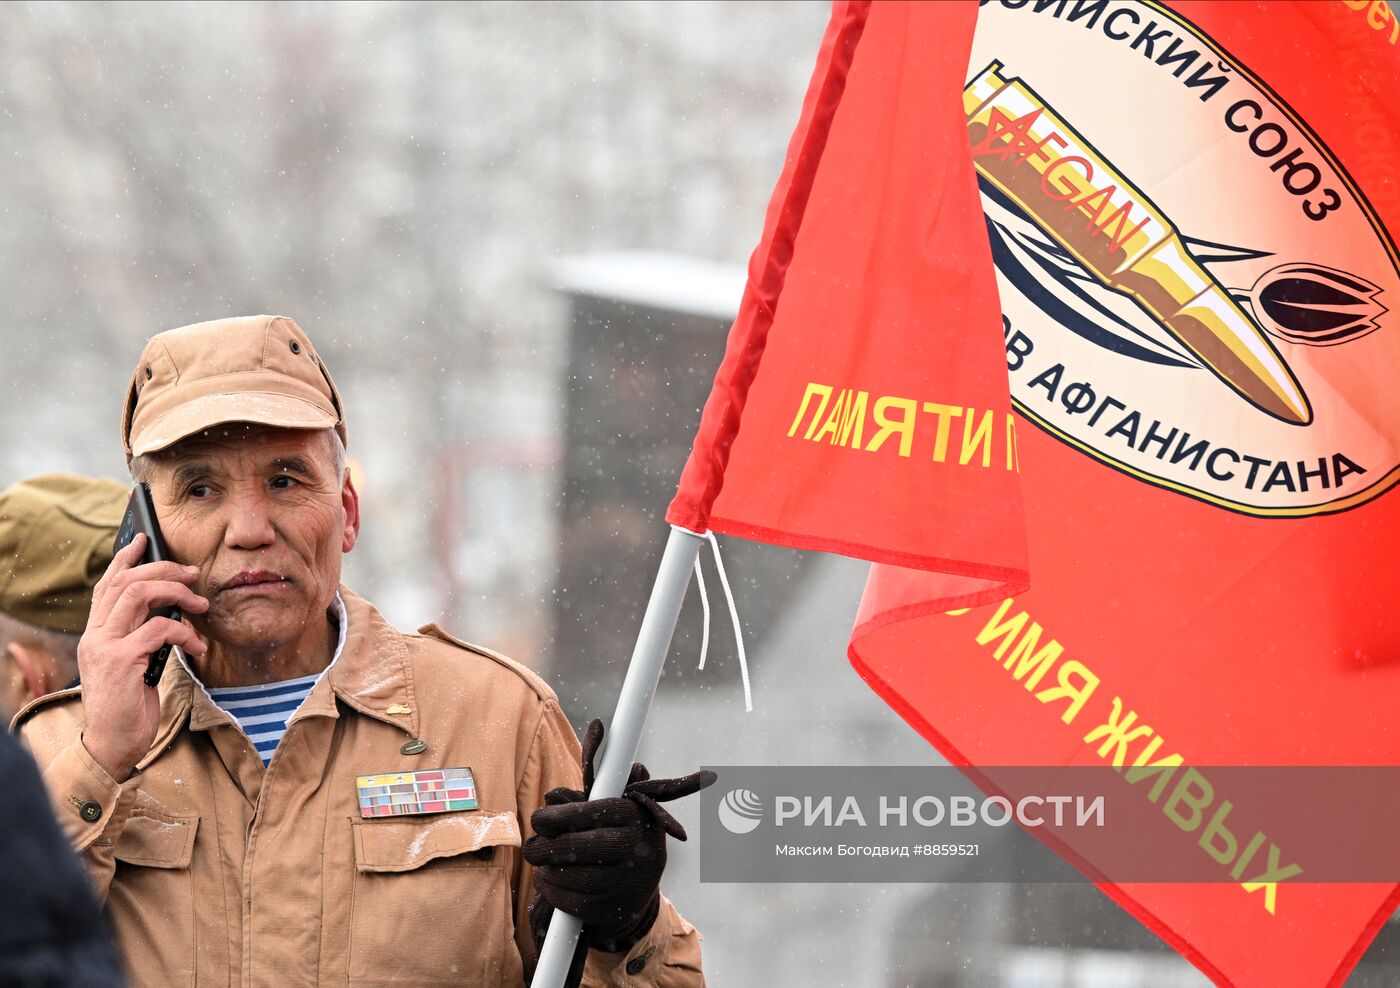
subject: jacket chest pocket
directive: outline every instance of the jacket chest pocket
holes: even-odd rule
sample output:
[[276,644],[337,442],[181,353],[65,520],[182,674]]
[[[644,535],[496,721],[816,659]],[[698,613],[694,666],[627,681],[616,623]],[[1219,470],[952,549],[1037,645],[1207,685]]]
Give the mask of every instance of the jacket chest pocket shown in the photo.
[[522,837],[514,814],[471,811],[407,820],[377,820],[352,823],[355,863],[350,925],[349,980],[352,985],[498,985],[506,982],[517,954],[513,934],[511,874]]
[[107,901],[107,910],[120,934],[119,942],[133,985],[191,985],[194,981],[196,946],[195,904],[191,863],[199,816],[164,814],[139,802],[124,825],[113,850],[116,866]]

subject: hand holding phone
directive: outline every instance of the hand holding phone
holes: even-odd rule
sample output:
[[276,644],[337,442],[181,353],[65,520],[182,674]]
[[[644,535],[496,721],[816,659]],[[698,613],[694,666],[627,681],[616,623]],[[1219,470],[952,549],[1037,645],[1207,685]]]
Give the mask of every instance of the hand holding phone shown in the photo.
[[154,687],[172,645],[195,657],[207,654],[207,646],[189,625],[168,615],[207,613],[210,602],[191,587],[199,580],[199,570],[168,560],[150,562],[148,552],[169,556],[159,530],[149,491],[139,488],[134,492],[116,544],[120,547],[94,590],[87,626],[77,647],[84,716],[82,743],[94,761],[118,783],[128,779],[155,740],[160,720],[160,695]]
[[[131,543],[139,531],[148,536],[143,561],[147,563],[169,561],[169,553],[159,528],[149,487],[142,482],[134,488],[113,546],[114,555]],[[151,653],[143,679],[146,685],[153,688],[157,686],[173,646],[167,642]],[[178,622],[182,620],[182,613],[179,607],[172,604],[151,609],[147,618],[163,617]]]

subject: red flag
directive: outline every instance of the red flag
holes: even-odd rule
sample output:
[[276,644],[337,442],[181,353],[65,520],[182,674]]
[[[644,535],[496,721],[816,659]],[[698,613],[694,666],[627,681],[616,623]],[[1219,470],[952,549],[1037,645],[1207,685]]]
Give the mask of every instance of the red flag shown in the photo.
[[[1269,840],[1270,825],[1208,787],[1210,765],[1400,765],[1400,629],[1390,551],[1400,543],[1400,502],[1390,490],[1400,473],[1399,255],[1387,230],[1400,223],[1400,119],[1390,95],[1400,54],[1400,27],[1384,2],[1283,3],[1104,0],[1005,0],[983,4],[970,54],[961,40],[972,16],[958,4],[838,6],[719,381],[669,520],[699,530],[714,490],[714,530],[875,560],[848,653],[855,668],[899,713],[957,764],[1154,766],[1143,799],[1195,801],[1198,815],[1182,836],[1221,864],[1219,883],[1101,886],[1219,984],[1340,984],[1400,900],[1400,886],[1308,883],[1307,864]],[[971,408],[1001,411],[985,356],[986,242],[990,239],[1016,426],[1012,470],[982,459]],[[889,460],[888,450],[842,440],[856,390],[916,401],[909,457]],[[966,168],[976,169],[986,233],[974,238],[956,194]],[[1018,476],[1037,585],[1028,593],[1014,535]],[[948,72],[955,74],[961,133],[947,124]],[[809,138],[828,119],[818,162]]]
[[994,279],[960,96],[976,14],[974,4],[880,4],[837,2],[759,247],[751,259],[748,285],[668,521],[694,531],[715,531],[793,547],[833,551],[940,574],[939,598],[944,607],[998,600],[1027,585],[1016,452]]
[[[867,681],[954,761],[966,764],[1163,764],[1173,774],[1160,802],[1218,765],[1400,765],[1400,625],[1393,604],[1400,507],[1393,492],[1400,452],[1400,339],[1395,317],[1400,275],[1390,229],[1400,222],[1400,119],[1392,99],[1400,29],[1383,3],[1002,3],[983,7],[967,75],[965,106],[998,272],[1015,406],[1024,419],[1022,476],[1036,587],[1014,600],[953,616],[891,623],[930,593],[915,575],[875,566],[849,654]],[[1107,892],[1219,983],[1262,986],[1340,984],[1400,899],[1396,886],[1305,883],[1308,864],[1269,842],[1270,825],[1213,792],[1187,839],[1220,858],[1221,883],[1104,886]]]

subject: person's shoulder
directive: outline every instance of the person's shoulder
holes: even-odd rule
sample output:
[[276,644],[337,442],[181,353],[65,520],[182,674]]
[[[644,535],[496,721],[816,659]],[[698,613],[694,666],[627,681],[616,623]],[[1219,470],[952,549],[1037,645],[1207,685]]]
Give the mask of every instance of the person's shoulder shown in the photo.
[[449,633],[436,624],[430,623],[419,628],[417,634],[408,637],[418,643],[423,662],[430,665],[443,661],[443,674],[455,678],[466,676],[470,678],[480,677],[496,688],[510,686],[530,693],[540,700],[554,703],[558,702],[555,692],[536,672],[518,661],[491,649],[459,638]]
[[558,704],[557,695],[537,673],[519,662],[497,652],[453,636],[434,623],[422,626],[416,634],[405,631],[392,624],[367,601],[342,586],[340,591],[356,650],[367,650],[382,657],[402,656],[413,693],[426,705],[441,711],[466,709],[462,699],[488,703],[502,715],[513,706],[524,717],[529,709]]
[[10,733],[18,735],[27,725],[29,730],[41,728],[58,730],[79,725],[81,721],[81,687],[76,686],[41,696],[30,701],[15,714],[9,725]]

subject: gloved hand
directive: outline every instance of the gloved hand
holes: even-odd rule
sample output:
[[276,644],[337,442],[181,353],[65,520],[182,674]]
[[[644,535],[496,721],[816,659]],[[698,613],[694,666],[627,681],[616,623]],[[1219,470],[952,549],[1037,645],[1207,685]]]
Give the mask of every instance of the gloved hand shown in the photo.
[[629,949],[649,931],[659,912],[659,885],[666,861],[666,834],[686,841],[685,828],[659,804],[697,792],[715,782],[716,774],[706,769],[678,779],[652,779],[642,763],[634,763],[623,796],[586,801],[594,781],[593,759],[605,731],[600,720],[595,719],[588,725],[582,747],[584,791],[559,786],[545,794],[546,805],[534,811],[530,820],[535,833],[522,847],[523,858],[534,866],[537,895],[530,908],[531,926],[538,941],[542,940],[554,907],[582,919],[584,937],[593,949],[616,952]]

